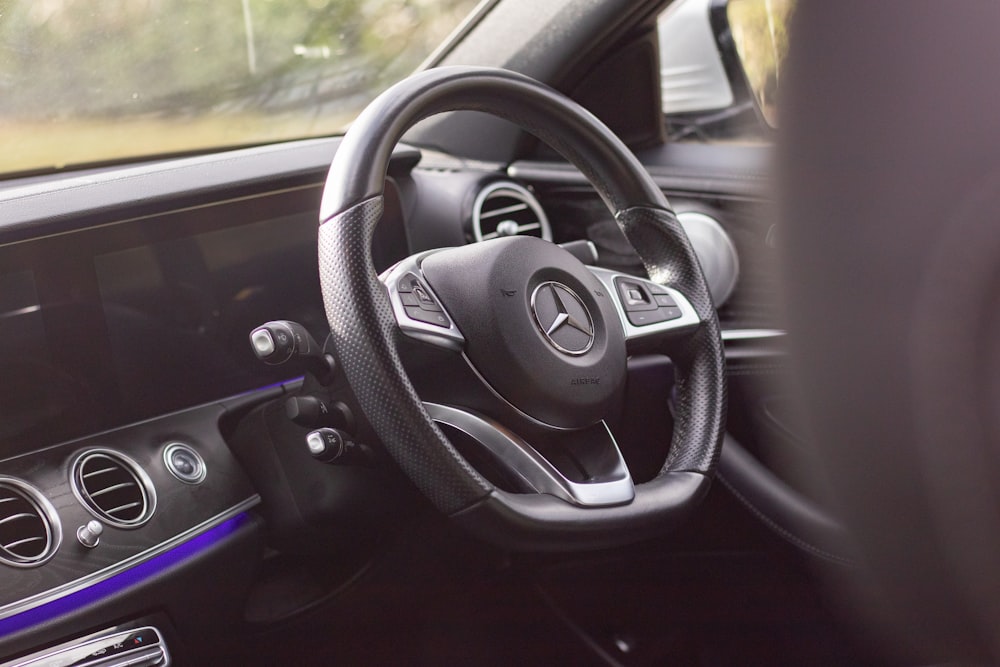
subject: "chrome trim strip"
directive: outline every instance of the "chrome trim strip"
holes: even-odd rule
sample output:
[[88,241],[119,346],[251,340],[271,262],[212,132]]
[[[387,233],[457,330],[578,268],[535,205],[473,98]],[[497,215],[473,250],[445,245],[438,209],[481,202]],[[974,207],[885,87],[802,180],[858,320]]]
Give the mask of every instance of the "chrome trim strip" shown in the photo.
[[450,406],[425,402],[424,407],[435,421],[448,425],[464,433],[484,447],[505,464],[506,469],[514,473],[528,486],[538,492],[554,496],[574,505],[586,507],[617,505],[631,502],[635,496],[634,487],[630,473],[613,436],[605,423],[601,421],[607,433],[609,444],[615,458],[610,470],[597,481],[584,483],[574,482],[568,479],[536,450],[524,440],[498,423],[475,414]]
[[529,207],[527,203],[523,203],[516,205],[490,211],[489,213],[484,214],[480,213],[480,219],[489,218],[514,212],[528,209]]
[[0,519],[0,525],[3,525],[9,522],[24,518],[31,518],[37,515],[22,512],[22,513],[11,515],[4,519]]
[[751,340],[777,338],[786,336],[787,332],[783,330],[773,329],[732,329],[721,331],[721,337],[723,341]]
[[[47,536],[45,537],[31,537],[13,542],[0,546],[4,551],[9,552],[15,547],[17,547],[34,542],[41,541],[48,542]],[[23,514],[18,516],[18,518],[31,517],[36,515]]]
[[132,567],[168,551],[207,530],[217,526],[260,503],[261,499],[257,493],[227,510],[155,546],[108,567],[57,587],[0,607],[0,619],[6,618],[76,592],[128,570]]
[[[131,629],[105,631],[86,636],[4,663],[1,667],[20,667],[66,665],[74,665],[85,667],[101,665],[105,667],[122,667],[132,664],[152,664],[165,667],[171,664],[170,657],[164,638],[160,631],[155,626],[141,626]],[[152,630],[157,636],[157,643],[149,648],[138,648],[113,657],[93,656],[88,655],[97,645],[104,646],[119,638],[123,641],[129,637],[145,630]],[[153,657],[159,657],[155,662],[138,662],[140,658],[148,659]]]
[[[139,486],[139,484],[130,481],[106,487],[96,492],[89,494],[92,499],[112,492],[131,487]],[[127,507],[133,507],[141,503],[128,503]],[[109,510],[110,513],[116,510]]]

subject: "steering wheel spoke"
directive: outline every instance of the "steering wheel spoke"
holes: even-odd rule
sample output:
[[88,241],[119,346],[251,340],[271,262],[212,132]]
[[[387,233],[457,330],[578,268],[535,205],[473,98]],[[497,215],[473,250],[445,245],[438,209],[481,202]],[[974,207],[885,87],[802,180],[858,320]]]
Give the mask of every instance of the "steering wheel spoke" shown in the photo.
[[[485,451],[492,461],[528,490],[553,496],[580,507],[600,507],[630,503],[636,495],[631,475],[614,438],[604,421],[570,433],[554,434],[548,448],[551,453],[547,456],[511,431],[487,417],[457,407],[425,402],[424,407],[435,422],[456,429]],[[568,439],[573,441],[565,446],[559,441]]]
[[702,321],[688,299],[679,290],[661,285],[652,281],[597,267],[588,267],[611,295],[625,336],[627,348],[631,351],[669,345],[669,341],[680,339],[698,328]]
[[396,321],[400,329],[405,335],[432,344],[451,349],[461,349],[465,343],[465,339],[441,301],[431,288],[421,270],[420,266],[421,260],[435,251],[429,251],[411,256],[399,262],[381,275],[380,279],[386,288]]

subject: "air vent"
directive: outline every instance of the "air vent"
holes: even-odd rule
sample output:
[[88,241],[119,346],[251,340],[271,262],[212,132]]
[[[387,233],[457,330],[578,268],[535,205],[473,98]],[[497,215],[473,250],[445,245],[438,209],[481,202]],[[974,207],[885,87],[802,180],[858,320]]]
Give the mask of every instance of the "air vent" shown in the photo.
[[519,235],[529,235],[551,241],[551,231],[545,213],[536,198],[525,188],[513,182],[503,181],[490,184],[478,194],[473,207],[473,234],[477,242],[500,237]]
[[0,481],[0,562],[16,567],[32,567],[42,564],[55,554],[61,539],[60,524],[52,506],[40,493],[28,484],[12,478],[2,477]]
[[79,457],[73,468],[73,488],[81,502],[97,517],[116,527],[131,528],[140,526],[151,517],[155,508],[155,493],[148,477],[136,463],[124,455],[108,450],[90,450]]

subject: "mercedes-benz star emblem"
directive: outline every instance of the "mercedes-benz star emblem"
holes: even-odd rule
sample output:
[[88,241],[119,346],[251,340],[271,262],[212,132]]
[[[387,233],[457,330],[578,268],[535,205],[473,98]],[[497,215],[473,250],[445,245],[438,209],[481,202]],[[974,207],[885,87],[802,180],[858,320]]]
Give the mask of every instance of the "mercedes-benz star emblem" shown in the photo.
[[532,314],[539,329],[546,339],[555,349],[566,354],[577,356],[588,352],[594,343],[594,327],[590,313],[576,293],[562,283],[549,281],[538,285],[532,294],[531,301]]

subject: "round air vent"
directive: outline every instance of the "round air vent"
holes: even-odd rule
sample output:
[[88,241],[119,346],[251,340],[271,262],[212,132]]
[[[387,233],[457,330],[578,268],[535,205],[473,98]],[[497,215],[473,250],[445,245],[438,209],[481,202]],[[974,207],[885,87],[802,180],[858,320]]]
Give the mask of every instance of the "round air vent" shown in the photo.
[[79,457],[73,467],[72,480],[73,489],[80,501],[96,516],[111,525],[122,528],[135,528],[146,522],[152,515],[155,508],[155,493],[150,479],[135,462],[120,453],[102,449],[87,451]]
[[473,206],[473,234],[477,242],[501,237],[519,235],[530,235],[551,241],[551,232],[547,218],[537,199],[525,188],[515,183],[507,181],[493,182],[478,193]]
[[42,564],[54,555],[61,541],[61,530],[58,518],[52,505],[33,487],[14,478],[0,477],[0,562],[17,567],[32,567]]

